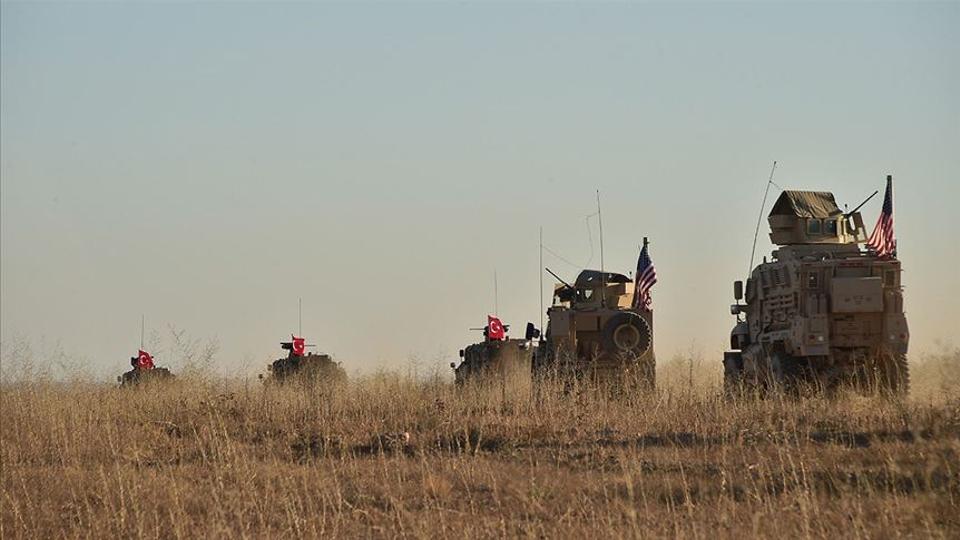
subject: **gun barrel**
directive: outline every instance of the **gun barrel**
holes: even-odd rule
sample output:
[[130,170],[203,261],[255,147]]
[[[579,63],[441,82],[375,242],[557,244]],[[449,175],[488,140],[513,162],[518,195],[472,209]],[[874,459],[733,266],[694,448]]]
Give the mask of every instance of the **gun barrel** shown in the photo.
[[545,267],[545,270],[558,280],[569,289],[574,289],[574,287],[561,278],[555,273],[548,268]]
[[849,216],[855,213],[875,196],[880,191],[875,189],[875,192],[868,197],[856,207],[852,211],[845,213],[845,216]]

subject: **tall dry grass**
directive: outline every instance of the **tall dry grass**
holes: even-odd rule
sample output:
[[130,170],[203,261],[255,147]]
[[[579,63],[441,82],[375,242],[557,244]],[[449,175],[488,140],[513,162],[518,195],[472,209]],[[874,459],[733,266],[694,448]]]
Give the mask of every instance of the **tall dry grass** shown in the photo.
[[960,537],[960,350],[950,349],[914,364],[915,394],[905,401],[863,396],[730,402],[720,399],[714,363],[664,362],[656,394],[615,398],[587,389],[570,396],[553,387],[536,398],[511,396],[479,386],[457,390],[445,381],[381,374],[332,388],[281,387],[183,376],[173,385],[124,390],[87,382],[22,382],[2,385],[0,537],[261,537],[265,536],[412,537],[717,537]]

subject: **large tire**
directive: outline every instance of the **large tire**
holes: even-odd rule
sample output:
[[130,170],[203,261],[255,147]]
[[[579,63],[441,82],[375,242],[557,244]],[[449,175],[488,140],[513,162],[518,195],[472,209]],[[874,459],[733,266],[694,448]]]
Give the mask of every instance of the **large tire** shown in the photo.
[[743,359],[742,352],[725,352],[723,360],[724,374],[724,392],[727,397],[733,397],[742,393],[744,385],[743,366]]
[[816,382],[810,378],[805,359],[793,357],[777,346],[768,357],[768,388],[795,393],[801,391],[806,386]]
[[614,355],[632,355],[638,358],[649,350],[651,343],[651,333],[649,325],[641,316],[634,312],[624,311],[613,316],[603,328],[601,338],[604,351]]

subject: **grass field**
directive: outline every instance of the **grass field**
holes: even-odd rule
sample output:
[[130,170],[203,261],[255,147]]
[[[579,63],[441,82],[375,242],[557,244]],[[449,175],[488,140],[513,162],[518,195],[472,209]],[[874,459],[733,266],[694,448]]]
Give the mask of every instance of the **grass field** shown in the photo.
[[356,537],[793,537],[960,537],[960,351],[950,350],[914,362],[912,395],[905,401],[850,395],[827,398],[726,402],[718,397],[719,363],[664,362],[656,394],[612,400],[588,391],[577,396],[547,395],[541,400],[504,400],[500,393],[473,388],[458,392],[449,383],[386,374],[357,380],[323,394],[244,382],[182,377],[175,385],[127,390],[89,383],[7,382],[2,388],[0,537]]

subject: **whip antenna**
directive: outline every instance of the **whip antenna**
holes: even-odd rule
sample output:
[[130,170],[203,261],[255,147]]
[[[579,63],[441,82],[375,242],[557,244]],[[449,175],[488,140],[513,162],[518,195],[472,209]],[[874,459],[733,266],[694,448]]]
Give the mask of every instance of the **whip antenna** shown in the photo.
[[753,240],[753,245],[751,253],[747,276],[749,277],[752,272],[758,235],[764,209],[770,187],[773,183],[773,178],[777,163],[775,159],[773,163],[765,190],[756,226],[754,239]]
[[301,337],[303,336],[302,331],[302,297],[298,297],[298,336]]
[[[544,306],[543,285],[543,270],[539,270],[540,296],[540,325],[539,327],[542,331],[543,327]],[[540,242],[539,258],[540,268],[543,268],[543,241],[542,243],[543,230],[542,225],[539,230],[539,244]]]
[[144,338],[144,322],[145,318],[144,314],[142,314],[141,319],[141,327],[140,344],[140,348],[142,351],[144,344],[143,346]]
[[497,272],[494,268],[494,296],[495,304],[494,315],[498,317],[499,316],[498,309],[498,287]]
[[606,280],[604,264],[603,236],[602,219],[599,189],[596,191],[598,212],[597,211],[599,230],[600,256],[601,286],[601,306],[606,307],[605,298],[605,292]]

